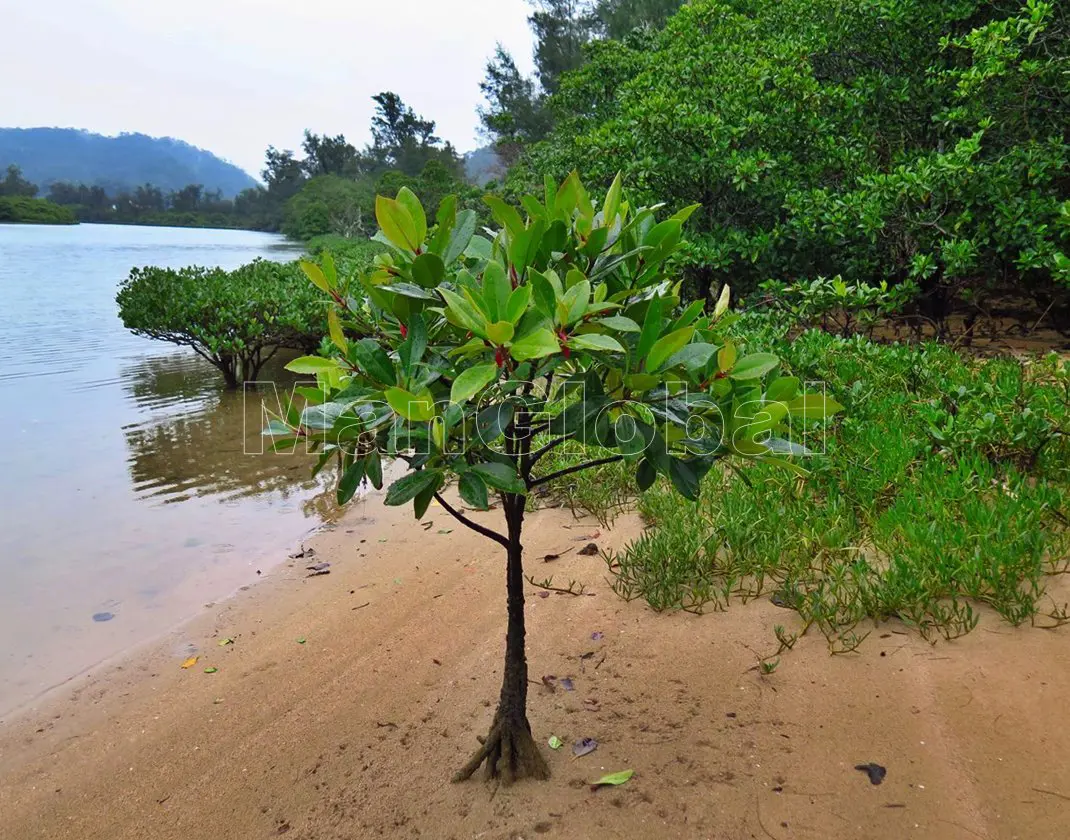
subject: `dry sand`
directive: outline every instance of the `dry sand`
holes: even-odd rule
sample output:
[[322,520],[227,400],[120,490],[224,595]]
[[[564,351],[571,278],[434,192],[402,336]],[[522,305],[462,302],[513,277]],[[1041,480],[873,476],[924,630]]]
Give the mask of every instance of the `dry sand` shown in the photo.
[[[306,579],[303,560],[295,561],[164,639],[69,684],[0,728],[0,837],[125,840],[312,839],[382,837],[469,838],[865,838],[1066,838],[1070,829],[1070,730],[1064,715],[1070,692],[1070,633],[1012,628],[988,617],[965,639],[933,646],[893,624],[875,630],[857,655],[830,656],[820,635],[806,635],[771,677],[757,674],[755,654],[771,652],[775,622],[793,626],[796,616],[764,599],[707,616],[653,614],[642,602],[624,603],[609,590],[603,559],[576,553],[598,526],[558,510],[541,511],[527,520],[527,565],[532,574],[584,582],[591,595],[530,597],[527,605],[531,678],[572,676],[574,692],[532,686],[528,712],[538,740],[597,738],[599,749],[580,759],[544,748],[554,777],[505,788],[479,780],[451,786],[447,781],[489,726],[499,685],[504,629],[504,573],[500,549],[431,508],[427,531],[373,499],[353,509],[336,529],[313,538],[318,560],[332,562],[330,575]],[[618,547],[641,527],[628,517],[594,539],[601,548]],[[594,792],[586,784],[604,773],[626,769],[636,776],[622,787]],[[888,768],[878,787],[854,766],[869,761]],[[191,643],[201,656],[194,668],[180,668]],[[568,547],[575,550],[550,563],[541,557]]]

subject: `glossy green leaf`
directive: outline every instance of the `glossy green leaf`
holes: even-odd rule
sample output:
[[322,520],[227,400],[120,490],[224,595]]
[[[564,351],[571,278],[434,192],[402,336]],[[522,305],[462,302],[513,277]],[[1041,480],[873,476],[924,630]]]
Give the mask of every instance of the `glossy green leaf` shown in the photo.
[[522,285],[513,290],[509,297],[504,315],[505,319],[515,325],[519,322],[527,310],[530,300],[532,287],[528,285]]
[[641,328],[633,319],[623,316],[616,315],[604,318],[600,318],[597,322],[606,326],[619,332],[626,332],[637,333],[641,332]]
[[373,380],[382,385],[392,385],[396,383],[397,378],[393,364],[390,359],[374,339],[364,338],[350,345],[350,352],[360,368]]
[[494,218],[512,235],[522,234],[525,226],[519,212],[513,207],[497,196],[493,195],[487,195],[482,199],[489,207]]
[[495,345],[500,346],[504,345],[511,341],[514,335],[515,329],[512,323],[508,321],[502,320],[489,325],[486,330],[488,339]]
[[448,267],[465,252],[472,240],[476,228],[477,218],[475,211],[468,209],[459,212],[443,257],[443,261]]
[[421,203],[413,191],[407,187],[403,187],[398,191],[396,201],[407,210],[414,224],[415,234],[415,239],[417,246],[422,246],[426,236],[427,228],[426,216]]
[[661,323],[662,303],[660,298],[655,297],[650,301],[636,349],[632,365],[637,366],[647,355],[657,340],[661,330]]
[[335,360],[317,356],[303,356],[292,360],[285,365],[286,369],[292,372],[300,374],[316,374],[330,370],[338,369],[338,364]]
[[458,488],[461,497],[470,507],[480,510],[486,510],[489,506],[488,492],[486,483],[478,474],[471,471],[467,471],[459,477]]
[[329,292],[331,287],[322,269],[317,265],[307,260],[300,260],[300,266],[304,273],[315,286],[325,292]]
[[743,357],[737,361],[731,370],[730,377],[735,380],[745,380],[758,379],[779,365],[779,358],[773,354],[765,353],[754,353]]
[[366,470],[366,460],[361,458],[354,461],[341,475],[336,490],[337,503],[342,506],[352,498],[365,476]]
[[451,389],[450,400],[454,403],[461,403],[465,402],[481,390],[498,376],[499,370],[496,364],[484,364],[465,369],[454,381]]
[[518,361],[541,358],[560,352],[560,345],[557,337],[549,329],[541,328],[533,331],[513,342],[510,348],[511,356]]
[[415,395],[401,388],[394,387],[385,389],[384,396],[387,402],[395,412],[409,421],[418,422],[428,422],[435,414],[434,404],[430,397]]
[[484,480],[487,485],[507,493],[523,494],[527,492],[526,485],[513,466],[498,462],[486,462],[472,465],[469,470]]
[[434,253],[427,252],[416,257],[412,266],[412,276],[417,285],[425,289],[431,289],[437,287],[445,277],[445,266],[442,259]]
[[658,370],[667,359],[682,348],[691,340],[695,331],[695,327],[685,327],[668,334],[655,342],[646,356],[646,370],[652,373]]
[[573,348],[614,352],[622,353],[626,350],[618,341],[607,335],[595,334],[580,334],[570,338],[568,342],[569,346]]
[[377,196],[375,207],[377,221],[383,233],[389,241],[397,247],[414,253],[423,241],[418,239],[416,225],[408,209],[397,201],[383,196]]
[[407,474],[394,482],[388,489],[385,500],[386,504],[392,506],[404,505],[413,499],[420,493],[430,487],[437,488],[442,479],[442,474],[440,470],[421,470]]
[[632,778],[634,774],[634,770],[627,770],[609,774],[603,776],[591,785],[592,787],[607,786],[617,786],[625,783]]
[[348,351],[348,343],[345,337],[337,310],[333,307],[327,310],[328,322],[328,328],[329,334],[334,345],[343,355],[347,355]]
[[789,413],[793,416],[808,420],[821,420],[831,416],[843,410],[843,406],[834,400],[819,394],[805,394],[790,401],[787,405]]

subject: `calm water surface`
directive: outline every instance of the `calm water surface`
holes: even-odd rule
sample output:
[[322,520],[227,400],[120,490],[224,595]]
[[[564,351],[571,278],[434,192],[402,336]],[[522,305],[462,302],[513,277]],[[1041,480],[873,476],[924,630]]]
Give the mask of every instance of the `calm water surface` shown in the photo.
[[[259,454],[260,397],[223,392],[217,371],[189,350],[131,335],[119,322],[114,298],[117,287],[133,266],[219,265],[230,269],[259,256],[289,260],[295,253],[280,236],[251,232],[97,225],[0,227],[0,525],[0,716],[86,668],[168,628],[195,613],[200,606],[256,579],[256,570],[282,559],[287,549],[331,512],[326,475],[319,484],[310,480],[307,456]],[[264,372],[286,386],[284,371]]]

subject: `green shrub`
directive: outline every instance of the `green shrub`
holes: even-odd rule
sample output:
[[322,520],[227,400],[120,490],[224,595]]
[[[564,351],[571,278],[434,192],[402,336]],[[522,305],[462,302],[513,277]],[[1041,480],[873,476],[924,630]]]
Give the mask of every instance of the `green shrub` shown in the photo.
[[281,264],[259,259],[232,272],[217,268],[190,267],[177,270],[151,267],[133,269],[116,294],[122,323],[136,334],[189,347],[222,371],[227,387],[235,388],[243,381],[255,381],[263,364],[283,346],[307,350],[318,345],[326,324],[325,306],[309,285],[297,263]]
[[991,0],[832,0],[695,0],[670,19],[664,32],[594,45],[583,68],[565,77],[553,102],[559,125],[512,173],[508,189],[516,194],[537,188],[541,174],[578,168],[586,178],[605,184],[623,168],[642,200],[666,196],[676,206],[699,203],[693,240],[680,256],[691,268],[691,291],[701,297],[728,281],[745,296],[770,277],[787,283],[840,275],[850,284],[917,283],[913,312],[942,329],[953,306],[984,312],[994,299],[1010,296],[1070,333],[1070,216],[1065,172],[1069,163],[1070,89],[1066,84],[1070,20],[1064,4],[1037,0],[1008,4]]
[[77,224],[77,219],[70,209],[53,203],[48,200],[22,196],[0,196],[0,223],[55,224]]

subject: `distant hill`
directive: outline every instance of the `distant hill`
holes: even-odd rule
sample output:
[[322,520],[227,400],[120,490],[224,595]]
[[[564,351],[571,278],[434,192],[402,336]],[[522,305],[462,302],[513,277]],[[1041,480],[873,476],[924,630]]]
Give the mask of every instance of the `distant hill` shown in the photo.
[[23,177],[41,187],[41,194],[46,194],[51,183],[62,181],[103,187],[111,196],[149,182],[165,192],[176,191],[190,184],[202,184],[206,190],[220,190],[228,198],[257,183],[247,172],[209,152],[172,138],[154,138],[137,133],[108,137],[77,129],[57,128],[0,128],[0,172],[12,163],[21,166]]
[[465,177],[471,183],[477,186],[484,186],[488,181],[499,179],[504,175],[506,170],[492,145],[488,145],[464,154]]

